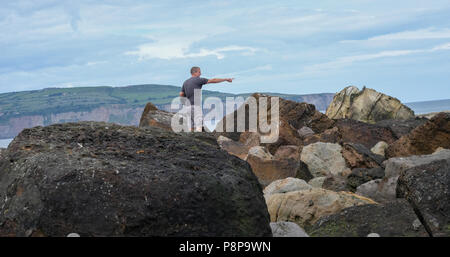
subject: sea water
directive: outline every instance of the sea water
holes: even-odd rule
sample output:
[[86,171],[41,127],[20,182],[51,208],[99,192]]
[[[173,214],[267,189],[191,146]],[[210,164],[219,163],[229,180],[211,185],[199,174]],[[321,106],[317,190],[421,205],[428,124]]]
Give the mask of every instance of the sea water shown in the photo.
[[414,111],[416,115],[421,114],[433,113],[437,112],[446,111],[450,111],[450,100],[435,100],[437,101],[420,102],[408,103],[404,104],[409,107]]

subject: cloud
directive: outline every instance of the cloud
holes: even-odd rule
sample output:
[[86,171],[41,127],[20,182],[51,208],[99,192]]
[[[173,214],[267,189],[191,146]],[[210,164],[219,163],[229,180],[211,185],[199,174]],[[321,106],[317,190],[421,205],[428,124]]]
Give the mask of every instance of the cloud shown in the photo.
[[450,42],[440,45],[436,46],[432,48],[421,49],[409,50],[397,50],[383,51],[376,53],[372,54],[368,54],[348,56],[338,58],[334,61],[323,63],[321,63],[306,67],[302,73],[302,74],[319,72],[320,71],[339,68],[350,65],[356,62],[368,61],[371,60],[388,57],[396,57],[422,53],[432,53],[438,51],[446,50],[450,50]]
[[442,50],[450,50],[450,42],[445,44],[439,45],[435,47],[430,50],[432,52]]
[[389,51],[383,51],[378,53],[372,54],[357,55],[338,58],[337,62],[340,63],[351,63],[360,61],[364,61],[381,58],[386,57],[395,57],[413,54],[416,53],[424,52],[424,50],[393,50]]
[[156,42],[148,44],[140,45],[136,51],[129,51],[125,52],[125,55],[139,56],[139,60],[155,59],[160,59],[169,60],[176,59],[193,58],[210,56],[214,56],[218,59],[222,59],[225,58],[225,53],[230,52],[240,52],[244,55],[254,54],[256,52],[260,50],[252,47],[233,45],[212,49],[201,48],[195,52],[191,50],[193,42],[201,41],[198,39],[176,38],[178,39],[172,39],[156,40]]
[[234,72],[215,75],[212,77],[233,77],[244,74],[253,73],[260,71],[268,71],[272,70],[272,65],[268,64],[268,65],[259,66],[249,69],[245,70],[241,70]]
[[84,65],[89,66],[93,66],[103,64],[109,63],[106,61],[90,61],[88,62]]
[[395,33],[391,33],[378,36],[371,37],[367,39],[359,40],[349,40],[339,41],[342,43],[347,43],[367,41],[382,41],[405,40],[413,40],[436,39],[443,39],[450,38],[450,29],[446,28],[440,29],[430,28],[423,29],[408,31],[404,31]]

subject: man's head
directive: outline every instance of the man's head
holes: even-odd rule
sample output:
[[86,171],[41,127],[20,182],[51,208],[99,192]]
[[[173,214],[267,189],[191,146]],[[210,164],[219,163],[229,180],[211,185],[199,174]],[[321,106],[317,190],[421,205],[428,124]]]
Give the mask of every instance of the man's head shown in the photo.
[[201,75],[201,71],[199,67],[194,66],[194,67],[191,68],[191,75],[194,77],[199,77]]

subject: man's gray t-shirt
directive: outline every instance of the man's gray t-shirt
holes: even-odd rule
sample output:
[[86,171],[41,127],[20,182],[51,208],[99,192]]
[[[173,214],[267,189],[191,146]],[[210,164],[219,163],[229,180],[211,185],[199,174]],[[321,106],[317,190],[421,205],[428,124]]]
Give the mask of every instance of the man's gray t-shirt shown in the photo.
[[208,80],[209,79],[198,77],[191,77],[184,82],[181,90],[184,94],[189,100],[192,106],[193,104],[194,106],[194,89],[201,89],[204,84],[207,84]]

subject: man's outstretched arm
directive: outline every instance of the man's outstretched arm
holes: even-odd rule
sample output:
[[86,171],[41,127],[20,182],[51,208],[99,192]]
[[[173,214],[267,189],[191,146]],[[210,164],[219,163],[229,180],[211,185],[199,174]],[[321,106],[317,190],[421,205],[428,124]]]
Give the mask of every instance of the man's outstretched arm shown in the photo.
[[209,79],[207,83],[219,83],[224,82],[226,81],[231,83],[234,79],[235,78],[227,78],[223,79],[219,78],[212,78],[214,79]]

